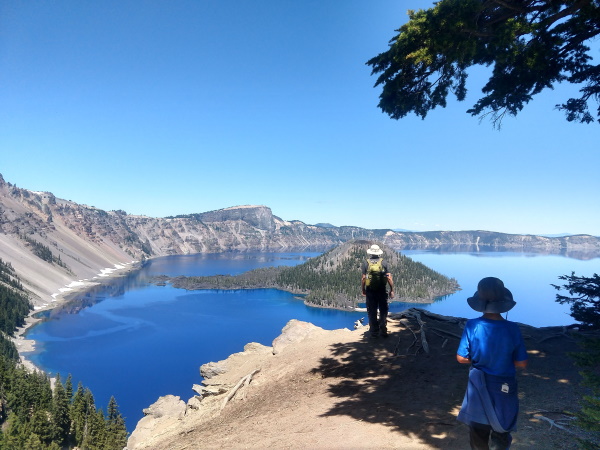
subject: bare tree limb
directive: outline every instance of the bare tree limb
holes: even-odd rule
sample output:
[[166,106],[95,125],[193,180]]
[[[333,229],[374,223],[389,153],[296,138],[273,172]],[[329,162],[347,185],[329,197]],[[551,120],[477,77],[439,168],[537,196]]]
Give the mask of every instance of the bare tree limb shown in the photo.
[[576,434],[575,432],[571,430],[551,419],[540,414],[535,414],[534,417],[540,419],[541,419],[549,423],[550,423],[551,427],[556,426],[555,427],[565,431],[572,434]]
[[257,369],[249,374],[241,378],[239,382],[231,389],[223,401],[221,407],[221,411],[225,407],[228,402],[233,398],[236,393],[242,386],[242,385],[247,386],[251,382],[253,375],[260,371],[260,369]]

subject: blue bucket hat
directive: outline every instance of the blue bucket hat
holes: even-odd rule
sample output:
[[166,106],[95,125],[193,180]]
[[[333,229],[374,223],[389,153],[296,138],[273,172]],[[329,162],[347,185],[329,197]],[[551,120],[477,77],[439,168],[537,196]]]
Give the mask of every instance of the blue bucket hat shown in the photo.
[[467,299],[469,306],[476,311],[486,313],[503,313],[508,311],[514,307],[516,303],[513,299],[512,293],[506,288],[500,279],[493,277],[485,277],[478,284],[478,289],[473,296]]

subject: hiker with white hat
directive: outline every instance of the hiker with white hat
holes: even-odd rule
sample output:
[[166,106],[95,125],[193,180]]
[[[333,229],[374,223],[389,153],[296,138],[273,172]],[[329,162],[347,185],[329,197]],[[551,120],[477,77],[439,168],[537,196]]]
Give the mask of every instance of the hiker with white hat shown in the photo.
[[521,332],[517,323],[505,320],[501,314],[513,308],[516,304],[511,293],[499,278],[489,277],[481,279],[474,295],[467,299],[469,306],[476,311],[484,313],[480,318],[467,320],[457,352],[457,362],[471,365],[468,384],[458,420],[470,426],[470,444],[472,449],[508,449],[512,441],[511,431],[516,430],[519,403],[517,391],[516,368],[525,368],[527,364],[527,354]]
[[361,283],[363,296],[366,296],[366,300],[367,312],[369,320],[369,328],[370,336],[375,338],[388,336],[387,328],[388,298],[387,285],[390,285],[389,299],[394,297],[392,276],[382,258],[383,251],[379,246],[374,244],[367,250],[368,258],[362,263],[362,276]]

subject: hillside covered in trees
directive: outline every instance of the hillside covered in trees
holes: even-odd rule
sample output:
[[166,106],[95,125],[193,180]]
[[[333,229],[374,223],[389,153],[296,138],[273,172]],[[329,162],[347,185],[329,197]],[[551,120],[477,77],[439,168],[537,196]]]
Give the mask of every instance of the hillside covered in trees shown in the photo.
[[30,372],[20,364],[18,352],[10,337],[14,336],[15,329],[23,325],[26,316],[32,309],[28,296],[12,266],[0,259],[0,448],[8,450],[30,449],[35,450],[56,450],[73,448],[107,450],[121,450],[126,446],[127,432],[124,419],[120,414],[115,399],[111,398],[105,415],[102,409],[96,408],[92,392],[80,383],[74,392],[70,375],[64,384],[57,375],[53,388],[49,375],[38,371]]
[[[361,265],[367,256],[366,251],[373,242],[356,239],[336,247],[317,257],[311,259],[303,264],[293,267],[262,268],[234,276],[222,275],[203,277],[178,277],[170,280],[174,287],[189,289],[230,289],[275,288],[306,295],[305,302],[315,306],[345,309],[355,308],[364,298],[360,290]],[[437,297],[452,293],[460,289],[456,281],[434,271],[426,266],[379,243],[384,252],[383,256],[393,277],[396,297],[395,301],[424,303],[432,301]]]

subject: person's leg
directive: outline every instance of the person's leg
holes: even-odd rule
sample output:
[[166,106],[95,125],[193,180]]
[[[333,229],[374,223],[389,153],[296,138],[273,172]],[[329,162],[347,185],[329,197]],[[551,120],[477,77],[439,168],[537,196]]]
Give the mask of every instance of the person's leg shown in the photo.
[[510,448],[512,440],[512,437],[510,433],[500,433],[493,431],[491,433],[490,450],[505,450]]
[[376,337],[379,335],[379,324],[377,319],[377,315],[378,309],[377,299],[372,292],[367,291],[366,296],[366,301],[367,311],[369,322],[369,328],[371,336]]
[[386,337],[388,333],[387,330],[387,317],[389,309],[388,302],[388,298],[387,293],[383,293],[378,299],[379,317],[378,323],[379,323],[380,334],[384,337]]
[[489,440],[491,431],[491,427],[489,425],[473,423],[470,427],[470,443],[471,449],[478,450],[489,450]]

